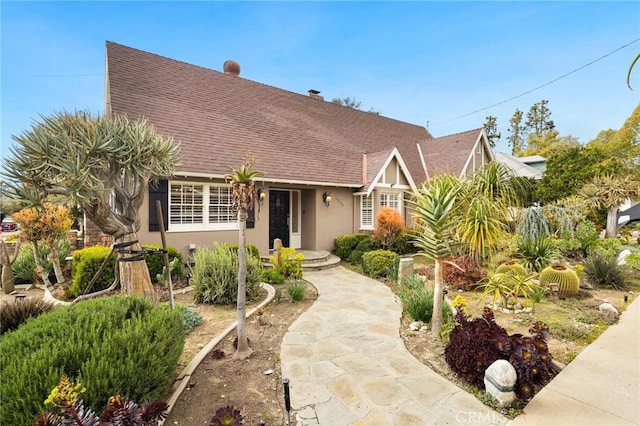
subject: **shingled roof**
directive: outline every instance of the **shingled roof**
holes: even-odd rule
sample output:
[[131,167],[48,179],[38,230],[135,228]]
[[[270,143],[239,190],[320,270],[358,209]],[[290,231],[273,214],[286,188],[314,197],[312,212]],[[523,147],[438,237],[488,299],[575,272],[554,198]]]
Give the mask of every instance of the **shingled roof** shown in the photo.
[[107,41],[107,113],[125,113],[132,118],[145,117],[162,133],[173,137],[181,145],[182,159],[176,174],[214,176],[227,174],[229,165],[237,166],[249,149],[258,160],[257,168],[265,172],[267,180],[333,184],[355,188],[363,185],[363,154],[389,151],[396,145],[415,182],[422,182],[425,177],[416,142],[432,139],[430,133],[423,127],[338,105],[227,74],[159,56]]
[[478,128],[464,132],[454,134],[436,138],[432,138],[425,140],[419,142],[419,147],[424,159],[424,167],[429,178],[437,174],[450,173],[459,176],[464,172],[464,168],[473,152],[475,146],[482,134],[482,129]]

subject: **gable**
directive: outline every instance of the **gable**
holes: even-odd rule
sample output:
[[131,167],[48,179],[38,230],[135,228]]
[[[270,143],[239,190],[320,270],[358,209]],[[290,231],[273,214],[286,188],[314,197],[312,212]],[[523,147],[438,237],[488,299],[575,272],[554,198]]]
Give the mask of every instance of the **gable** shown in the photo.
[[422,141],[417,144],[422,160],[424,175],[428,178],[438,174],[448,173],[457,176],[462,176],[471,173],[494,158],[483,130],[477,129],[468,131]]
[[383,187],[416,190],[416,185],[403,158],[400,154],[398,149],[395,147],[389,150],[370,154],[363,155],[363,164],[366,171],[364,175],[365,179],[364,194],[369,195],[375,187]]

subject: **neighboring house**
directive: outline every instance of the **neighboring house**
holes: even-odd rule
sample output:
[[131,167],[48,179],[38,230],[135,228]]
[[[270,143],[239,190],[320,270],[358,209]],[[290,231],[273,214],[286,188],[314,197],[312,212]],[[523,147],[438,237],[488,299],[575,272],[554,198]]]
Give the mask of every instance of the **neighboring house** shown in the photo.
[[150,188],[142,209],[142,227],[138,235],[141,243],[160,243],[154,201],[161,200],[168,243],[185,252],[197,245],[210,245],[215,241],[237,243],[236,216],[231,207],[231,191],[224,178],[231,168],[240,166],[247,151],[251,150],[257,160],[256,169],[266,173],[256,184],[264,199],[248,221],[247,241],[257,246],[262,254],[267,254],[275,238],[280,238],[284,245],[310,250],[332,250],[337,235],[373,230],[376,213],[385,206],[398,210],[408,223],[412,220],[404,202],[405,194],[441,171],[462,175],[469,174],[494,158],[482,128],[436,139],[423,127],[327,102],[314,90],[302,95],[239,77],[239,64],[227,60],[223,73],[107,42],[105,102],[107,114],[125,114],[132,118],[145,117],[162,133],[173,137],[180,146],[182,159],[173,176]]
[[496,161],[504,165],[508,168],[517,176],[532,178],[536,180],[541,180],[543,176],[543,172],[541,170],[521,161],[523,159],[501,152],[497,152],[495,155],[495,161]]
[[530,156],[518,157],[519,161],[536,169],[543,173],[546,169],[546,158],[539,155],[534,155]]
[[628,202],[625,206],[623,206],[624,210],[619,210],[618,215],[617,227],[619,228],[623,226],[627,225],[633,222],[640,222],[640,203],[636,203],[635,205],[631,205]]

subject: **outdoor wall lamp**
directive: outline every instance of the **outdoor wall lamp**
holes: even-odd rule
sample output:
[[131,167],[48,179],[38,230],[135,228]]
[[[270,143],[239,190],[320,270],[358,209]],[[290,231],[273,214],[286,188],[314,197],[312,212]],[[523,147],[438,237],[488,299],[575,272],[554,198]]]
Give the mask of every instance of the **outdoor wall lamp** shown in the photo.
[[266,192],[264,188],[260,188],[257,192],[258,198],[261,205],[263,204],[266,197]]
[[331,192],[325,192],[322,197],[323,199],[323,201],[326,207],[329,207],[332,197]]

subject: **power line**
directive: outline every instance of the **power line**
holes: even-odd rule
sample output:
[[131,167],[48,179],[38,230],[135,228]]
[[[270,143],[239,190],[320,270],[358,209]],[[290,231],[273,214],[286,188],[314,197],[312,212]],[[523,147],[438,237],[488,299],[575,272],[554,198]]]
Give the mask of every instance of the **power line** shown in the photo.
[[447,120],[436,123],[434,124],[441,124],[446,123],[478,113],[494,107],[511,101],[533,92],[549,85],[598,62],[603,59],[639,41],[640,41],[640,37],[622,46],[615,49],[600,57],[561,76],[520,94],[507,99],[482,108]]

